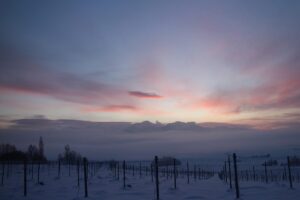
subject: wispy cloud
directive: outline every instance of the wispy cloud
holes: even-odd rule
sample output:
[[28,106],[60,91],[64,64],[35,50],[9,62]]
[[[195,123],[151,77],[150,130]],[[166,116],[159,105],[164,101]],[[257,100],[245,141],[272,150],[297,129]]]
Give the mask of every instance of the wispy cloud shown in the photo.
[[195,101],[191,104],[191,108],[205,109],[209,111],[215,111],[221,113],[237,113],[253,111],[259,111],[273,109],[283,109],[300,108],[300,90],[299,92],[300,85],[300,81],[293,81],[289,80],[285,81],[280,80],[279,83],[273,83],[270,85],[261,85],[254,88],[245,88],[234,90],[224,90],[212,93],[211,95],[205,96]]
[[129,91],[129,93],[128,91],[129,95],[140,98],[151,98],[155,99],[162,98],[162,96],[158,95],[159,94],[145,92],[137,91]]
[[0,52],[4,52],[1,56],[0,65],[1,63],[0,76],[0,91],[12,91],[33,94],[40,94],[45,95],[64,101],[81,104],[102,105],[106,104],[106,102],[117,103],[121,103],[124,99],[126,102],[126,90],[124,90],[120,87],[107,84],[103,81],[99,80],[93,80],[89,79],[83,75],[58,70],[58,69],[46,67],[32,60],[28,57],[21,55],[13,49],[1,46]]
[[300,118],[299,109],[298,112],[296,111],[289,113],[277,113],[273,115],[269,116],[264,116],[258,117],[260,116],[245,119],[241,119],[234,121],[237,123],[243,123],[248,124],[255,128],[260,129],[267,129],[265,130],[277,129],[294,128],[295,130],[300,128]]
[[107,106],[96,107],[92,107],[84,108],[83,110],[86,112],[119,112],[126,111],[133,112],[138,111],[138,108],[136,106],[128,105],[105,105]]

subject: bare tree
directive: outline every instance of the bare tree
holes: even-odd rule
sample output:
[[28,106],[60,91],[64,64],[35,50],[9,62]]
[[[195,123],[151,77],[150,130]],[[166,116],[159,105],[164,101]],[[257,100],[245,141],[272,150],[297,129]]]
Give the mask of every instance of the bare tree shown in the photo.
[[44,145],[42,137],[40,137],[39,142],[39,154],[41,158],[44,158]]

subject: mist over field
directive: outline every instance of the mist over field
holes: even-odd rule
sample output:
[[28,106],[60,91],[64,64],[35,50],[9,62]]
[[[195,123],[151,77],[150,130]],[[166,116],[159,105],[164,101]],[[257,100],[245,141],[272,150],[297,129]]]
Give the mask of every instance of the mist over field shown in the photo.
[[217,123],[202,123],[202,124],[178,122],[163,124],[158,122],[154,123],[147,121],[139,123],[119,122],[94,122],[74,120],[61,120],[39,119],[25,119],[15,120],[13,125],[8,128],[0,130],[0,138],[3,143],[12,143],[24,150],[41,136],[44,138],[45,146],[45,153],[52,159],[56,159],[58,154],[63,151],[65,145],[69,144],[71,148],[87,156],[92,159],[150,159],[155,155],[175,155],[179,157],[190,158],[215,156],[220,157],[230,152],[239,152],[250,155],[272,153],[281,155],[289,153],[299,153],[299,147],[300,135],[297,126],[293,127],[273,130],[260,130],[244,125],[237,125]]

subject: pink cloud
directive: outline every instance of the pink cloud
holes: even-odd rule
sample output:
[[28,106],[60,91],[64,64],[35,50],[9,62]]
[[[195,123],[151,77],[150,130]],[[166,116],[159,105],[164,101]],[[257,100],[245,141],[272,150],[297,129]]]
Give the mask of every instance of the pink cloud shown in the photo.
[[257,86],[253,88],[245,88],[234,90],[225,90],[213,93],[211,95],[205,96],[198,98],[196,98],[187,106],[191,109],[201,109],[212,112],[217,113],[236,113],[252,111],[257,111],[271,109],[299,108],[300,108],[300,80],[296,79],[292,79],[282,80],[275,80],[271,83],[266,84]]
[[127,112],[134,113],[141,116],[150,116],[155,115],[160,116],[170,114],[170,112],[160,109],[152,109],[154,108],[149,109],[144,107],[143,108],[133,105],[127,105],[123,104],[125,105],[115,105],[97,106],[86,106],[81,108],[81,112],[89,113],[92,112],[109,112],[113,113],[118,112]]
[[90,107],[82,109],[85,112],[119,112],[126,111],[133,112],[138,110],[138,108],[134,106],[130,105],[106,105],[108,106],[96,107]]

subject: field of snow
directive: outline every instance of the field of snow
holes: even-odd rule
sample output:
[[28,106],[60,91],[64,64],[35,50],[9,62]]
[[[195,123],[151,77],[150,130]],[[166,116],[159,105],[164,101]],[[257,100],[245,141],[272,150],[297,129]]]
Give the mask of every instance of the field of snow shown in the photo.
[[[11,165],[8,174],[6,167],[3,179],[3,184],[0,188],[0,200],[31,199],[56,199],[67,200],[86,199],[84,196],[84,188],[82,166],[80,169],[80,184],[78,188],[77,170],[76,165],[70,167],[70,176],[68,166],[62,165],[60,177],[58,179],[58,170],[57,163],[53,165],[42,165],[40,172],[40,184],[37,183],[37,165],[33,167],[34,174],[31,173],[31,165],[28,165],[27,197],[23,197],[23,165]],[[98,168],[90,168],[88,179],[88,199],[126,200],[152,200],[156,199],[155,180],[152,183],[150,170],[149,172],[142,171],[141,177],[138,169],[139,165],[135,163],[136,169],[135,176],[129,168],[126,174],[126,189],[123,188],[123,179],[121,169],[118,180],[114,169],[112,170],[106,165],[102,165]],[[183,174],[179,174],[177,180],[177,188],[174,189],[173,180],[170,173],[168,177],[162,172],[160,175],[160,199],[164,200],[183,199],[189,200],[204,199],[216,200],[219,199],[230,200],[235,199],[234,181],[233,184],[233,189],[229,189],[229,184],[219,178],[217,173],[207,179],[194,177],[192,172],[190,178],[190,183],[187,185],[187,176]],[[241,199],[246,200],[295,200],[300,199],[300,184],[296,174],[299,174],[299,168],[293,168],[294,180],[293,185],[293,189],[290,189],[288,180],[275,179],[266,183],[262,180],[253,181],[250,177],[248,181],[243,180],[239,180]],[[182,170],[179,167],[178,171]],[[257,171],[258,175],[261,172]]]

